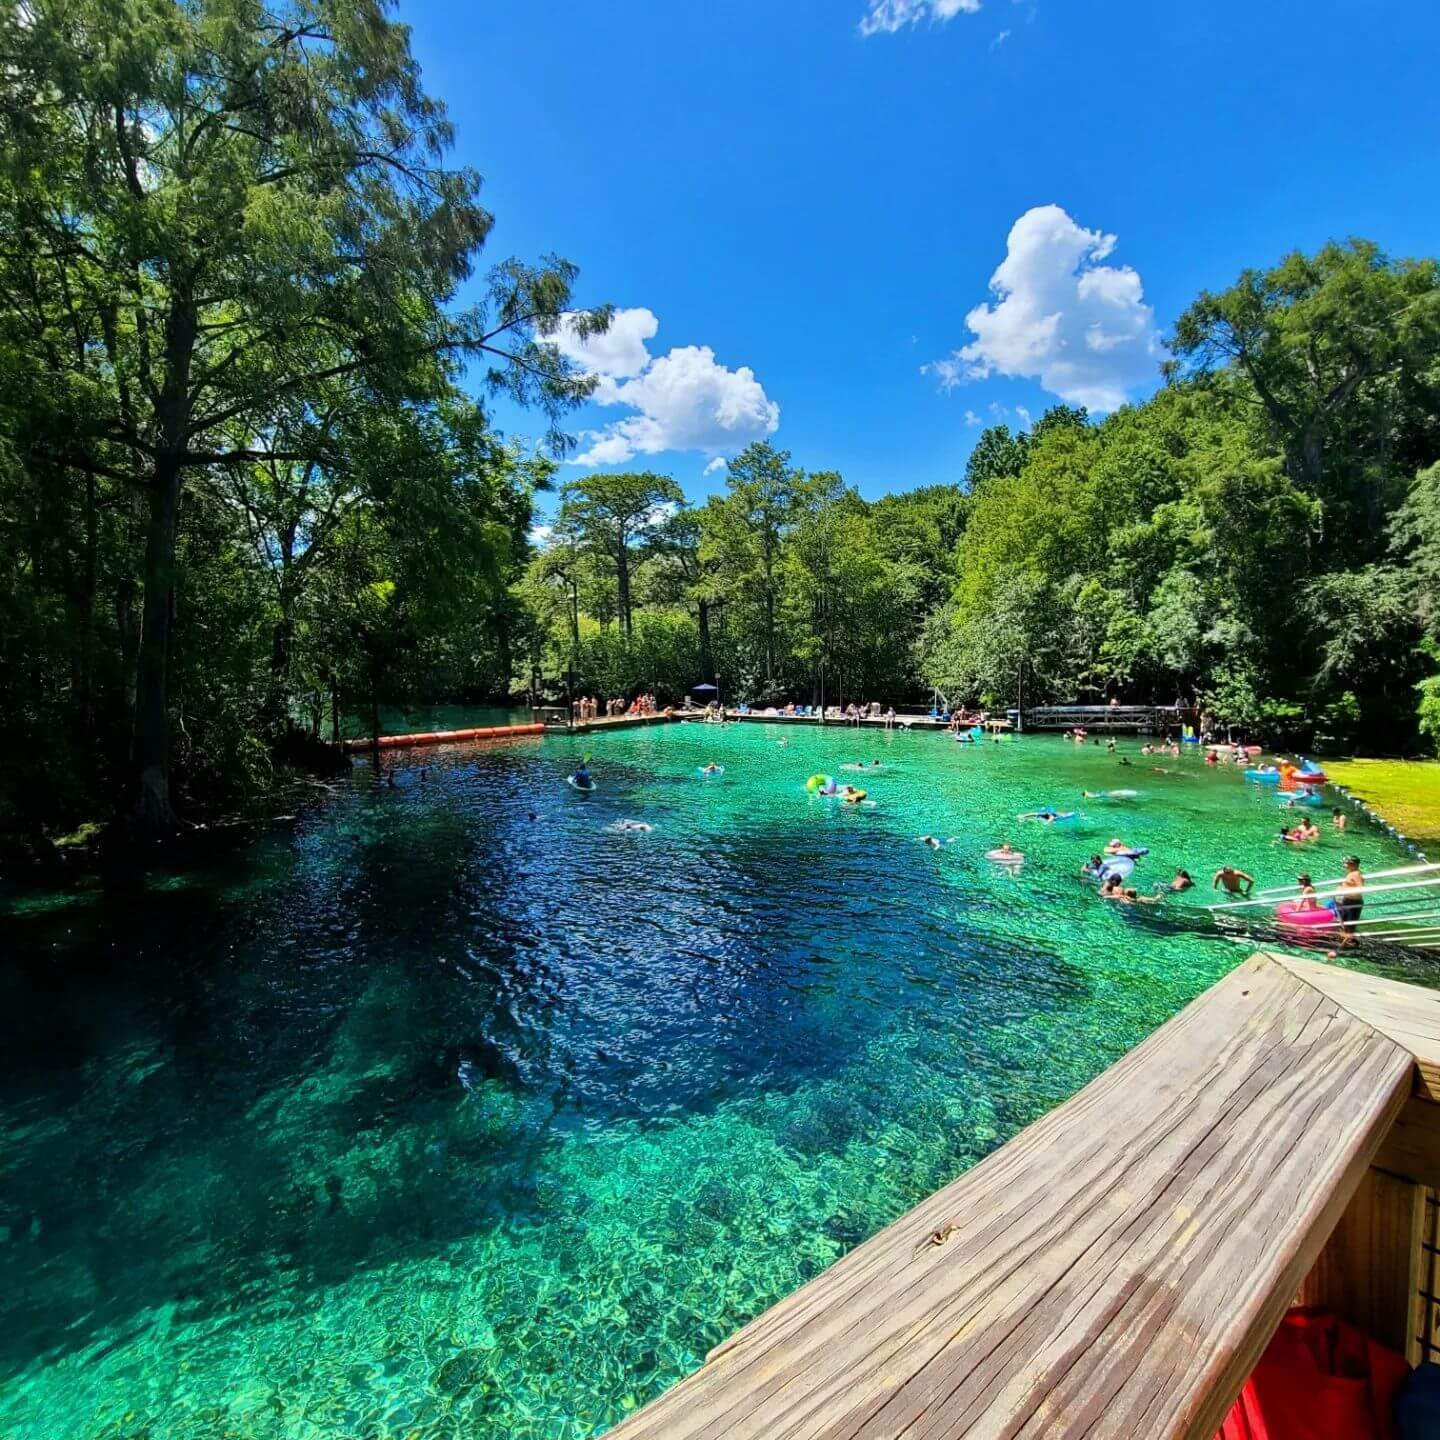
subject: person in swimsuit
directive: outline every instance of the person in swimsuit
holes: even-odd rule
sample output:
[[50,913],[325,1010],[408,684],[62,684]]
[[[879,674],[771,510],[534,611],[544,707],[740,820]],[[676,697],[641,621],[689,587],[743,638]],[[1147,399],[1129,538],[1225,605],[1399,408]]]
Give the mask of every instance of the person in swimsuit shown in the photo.
[[1344,831],[1347,827],[1347,817],[1341,810],[1337,809],[1333,811],[1332,818],[1333,827],[1339,831]]
[[1355,926],[1360,918],[1363,908],[1364,879],[1358,857],[1351,855],[1344,859],[1345,874],[1338,884],[1339,893],[1335,897],[1335,909],[1342,928],[1341,945],[1352,945],[1356,943]]
[[1212,890],[1223,886],[1228,893],[1248,898],[1255,882],[1253,877],[1233,866],[1225,865],[1215,872],[1212,882]]

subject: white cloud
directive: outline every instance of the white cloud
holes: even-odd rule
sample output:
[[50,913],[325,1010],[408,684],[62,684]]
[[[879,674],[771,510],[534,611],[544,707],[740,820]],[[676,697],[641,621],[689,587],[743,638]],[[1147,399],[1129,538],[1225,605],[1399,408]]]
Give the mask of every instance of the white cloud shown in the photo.
[[981,0],[868,0],[868,8],[859,25],[861,35],[870,36],[879,33],[894,33],[927,18],[933,21],[946,22],[961,13],[977,13],[981,7]]
[[641,307],[615,310],[607,331],[581,339],[574,331],[571,316],[566,315],[562,324],[549,339],[568,358],[587,372],[601,376],[602,383],[638,375],[651,360],[645,342],[653,338],[658,330],[658,319],[649,309]]
[[990,42],[989,50],[994,51],[1004,44],[1011,36],[1012,32],[1009,28],[1000,30]]
[[723,457],[717,456],[704,466],[703,474],[708,475],[727,468],[727,462]]
[[1014,408],[1014,412],[1022,429],[1027,430],[1031,429],[1033,423],[1030,411],[1026,408],[1017,404]]
[[591,399],[599,405],[625,407],[636,412],[581,437],[589,442],[573,463],[587,466],[623,464],[635,455],[674,450],[696,450],[713,456],[714,462],[777,430],[780,412],[748,366],[732,370],[716,362],[713,350],[705,346],[680,346],[655,359],[645,345],[658,331],[658,320],[648,309],[618,309],[606,334],[581,339],[564,326],[552,339],[565,355],[600,380]]
[[1160,351],[1152,307],[1144,304],[1141,278],[1131,267],[1102,265],[1115,248],[1117,237],[1081,227],[1059,206],[1049,205],[1027,210],[1010,229],[1006,256],[989,281],[995,303],[976,306],[965,318],[975,340],[924,369],[938,376],[943,389],[994,374],[1034,379],[1064,401],[1107,413],[1124,404],[1130,391],[1155,380]]
[[964,422],[967,426],[974,427],[981,425],[983,423],[982,419],[976,412],[971,409],[967,409],[964,413]]

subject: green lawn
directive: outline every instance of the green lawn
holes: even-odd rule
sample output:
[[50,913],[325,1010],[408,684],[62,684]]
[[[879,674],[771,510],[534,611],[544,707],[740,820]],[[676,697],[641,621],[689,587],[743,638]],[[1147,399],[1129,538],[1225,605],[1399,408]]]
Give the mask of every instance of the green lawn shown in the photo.
[[1334,760],[1327,759],[1324,763],[1328,775],[1379,812],[1387,820],[1434,858],[1440,850],[1440,761]]

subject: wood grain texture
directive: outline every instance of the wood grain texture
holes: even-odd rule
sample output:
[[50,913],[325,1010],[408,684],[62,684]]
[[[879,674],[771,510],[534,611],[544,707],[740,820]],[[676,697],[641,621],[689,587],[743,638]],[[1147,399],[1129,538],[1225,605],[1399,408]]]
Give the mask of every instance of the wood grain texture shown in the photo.
[[1410,1050],[1418,1067],[1416,1093],[1440,1103],[1440,992],[1287,955],[1271,957],[1290,973],[1308,983],[1352,1013]]
[[1064,1437],[1210,1440],[1349,1201],[1411,1086],[1412,1055],[1265,956],[1255,956],[1059,1108],[733,1336],[698,1372],[610,1432],[618,1440],[811,1440]]
[[1299,1303],[1327,1308],[1398,1353],[1407,1354],[1415,1339],[1414,1301],[1421,1283],[1421,1241],[1425,1215],[1426,1187],[1373,1168],[1365,1176],[1301,1288]]
[[1434,1189],[1440,1189],[1440,1104],[1413,1095],[1405,1104],[1372,1163],[1378,1168]]

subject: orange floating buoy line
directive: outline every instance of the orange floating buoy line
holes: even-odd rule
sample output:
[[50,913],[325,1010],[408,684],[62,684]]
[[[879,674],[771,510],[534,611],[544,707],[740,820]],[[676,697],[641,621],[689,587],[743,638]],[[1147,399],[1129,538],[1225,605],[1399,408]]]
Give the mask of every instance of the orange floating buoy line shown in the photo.
[[472,728],[450,731],[357,738],[345,740],[341,744],[342,750],[351,753],[376,748],[388,749],[451,744],[490,739],[499,739],[544,733],[545,726],[539,722],[505,726]]

